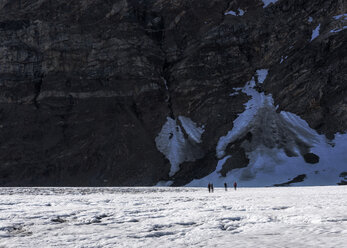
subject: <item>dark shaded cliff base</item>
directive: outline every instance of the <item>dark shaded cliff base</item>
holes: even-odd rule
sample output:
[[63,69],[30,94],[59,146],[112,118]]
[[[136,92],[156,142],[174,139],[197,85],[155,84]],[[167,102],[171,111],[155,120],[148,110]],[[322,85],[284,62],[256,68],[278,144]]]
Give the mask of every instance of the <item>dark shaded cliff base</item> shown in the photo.
[[[162,180],[175,180],[174,185],[183,185],[195,178],[201,178],[215,170],[217,162],[215,152],[218,139],[232,129],[234,119],[242,112],[249,97],[243,93],[230,97],[234,87],[243,87],[252,77],[257,69],[266,68],[270,71],[261,89],[273,96],[278,109],[295,113],[308,122],[312,128],[332,139],[335,133],[347,131],[347,53],[346,30],[331,32],[329,31],[344,24],[332,17],[346,12],[343,0],[281,0],[264,8],[261,0],[108,0],[74,0],[37,1],[25,0],[2,0],[0,7],[0,186],[126,186],[153,185]],[[170,163],[156,147],[155,139],[168,117],[175,119],[179,116],[186,116],[204,127],[201,146],[205,155],[201,160],[180,164],[181,171],[169,178]],[[242,148],[229,146],[228,150],[240,152],[221,169],[224,175],[232,169],[244,166],[248,159]],[[240,8],[245,12],[243,16],[224,15],[228,10],[236,11]],[[312,31],[321,23],[319,36],[311,41]]]
[[279,184],[275,184],[273,185],[277,187],[282,186],[289,186],[294,183],[303,182],[306,177],[306,175],[304,174],[300,174],[302,175],[299,175],[291,180],[287,182]]

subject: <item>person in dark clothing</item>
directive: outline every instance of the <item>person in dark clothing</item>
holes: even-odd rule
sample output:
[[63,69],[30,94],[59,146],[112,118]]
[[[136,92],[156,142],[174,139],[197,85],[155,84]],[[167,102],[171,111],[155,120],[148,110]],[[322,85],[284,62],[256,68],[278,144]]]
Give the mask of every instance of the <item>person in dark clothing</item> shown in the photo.
[[211,191],[213,194],[214,190],[214,187],[212,182],[211,187]]
[[208,188],[209,194],[211,191],[211,185],[212,184],[208,183]]
[[224,183],[225,191],[227,191],[227,183]]
[[238,183],[234,182],[234,187],[235,191],[237,188],[237,184]]

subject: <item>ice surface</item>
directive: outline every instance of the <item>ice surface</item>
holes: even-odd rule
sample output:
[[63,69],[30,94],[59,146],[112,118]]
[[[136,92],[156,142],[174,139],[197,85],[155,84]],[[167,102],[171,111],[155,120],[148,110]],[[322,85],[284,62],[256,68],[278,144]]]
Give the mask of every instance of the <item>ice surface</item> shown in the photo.
[[347,242],[347,187],[324,187],[264,188],[240,188],[236,191],[230,188],[227,192],[222,188],[216,188],[214,193],[209,194],[206,188],[0,188],[0,247],[12,248],[53,247],[82,247],[86,248],[103,247],[133,247],[183,247],[291,247],[326,248],[345,247]]
[[[155,140],[156,144],[158,150],[163,153],[170,162],[171,168],[169,176],[173,176],[180,169],[179,166],[182,163],[186,161],[195,161],[203,156],[202,150],[196,144],[201,142],[201,135],[204,131],[203,128],[197,126],[193,121],[186,117],[180,116],[179,115],[179,119],[182,124],[184,131],[181,127],[177,122],[177,121],[167,116],[167,121],[162,128],[161,132],[158,135]],[[189,136],[186,139],[184,132]]]
[[275,4],[278,0],[262,0],[264,4],[263,8],[265,8],[271,3]]
[[315,39],[315,38],[319,36],[320,28],[320,24],[313,30],[311,38],[311,41]]

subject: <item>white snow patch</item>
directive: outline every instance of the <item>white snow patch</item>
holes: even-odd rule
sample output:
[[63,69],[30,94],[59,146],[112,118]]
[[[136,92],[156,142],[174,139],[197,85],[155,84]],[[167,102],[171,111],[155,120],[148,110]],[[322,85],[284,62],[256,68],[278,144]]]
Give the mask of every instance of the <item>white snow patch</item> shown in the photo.
[[264,4],[263,8],[265,8],[271,3],[275,4],[278,0],[262,0]]
[[335,29],[329,31],[332,33],[337,33],[342,31],[346,29],[347,29],[347,26],[343,26],[343,27],[339,29]]
[[229,94],[229,96],[234,96],[239,95],[239,92],[237,91],[234,92]]
[[224,15],[228,15],[239,16],[243,16],[245,12],[241,9],[238,9],[238,13],[236,13],[236,12],[231,10],[227,12],[224,13]]
[[265,80],[267,76],[268,72],[268,69],[259,69],[261,70],[257,70],[256,73],[257,74],[259,83],[262,84]]
[[245,12],[241,9],[238,9],[239,13],[239,16],[243,16]]
[[342,14],[340,15],[339,15],[332,17],[336,20],[338,20],[342,18],[343,20],[347,20],[347,14]]
[[180,125],[176,121],[169,117],[167,117],[167,122],[163,126],[161,131],[155,139],[157,148],[159,151],[163,153],[170,162],[171,168],[169,176],[173,176],[179,169],[180,164],[186,161],[194,161],[199,158],[203,155],[199,147],[195,144],[201,142],[201,136],[204,131],[203,128],[197,127],[197,125],[187,117],[179,116],[179,120],[180,120],[184,129],[188,136],[188,139],[186,139]]
[[308,22],[312,23],[313,22],[313,18],[311,16],[308,18]]
[[312,33],[311,40],[312,41],[317,37],[319,36],[320,27],[320,23],[313,31]]
[[231,11],[231,10],[227,12],[226,11],[225,15],[230,15],[237,16],[237,15],[235,11]]

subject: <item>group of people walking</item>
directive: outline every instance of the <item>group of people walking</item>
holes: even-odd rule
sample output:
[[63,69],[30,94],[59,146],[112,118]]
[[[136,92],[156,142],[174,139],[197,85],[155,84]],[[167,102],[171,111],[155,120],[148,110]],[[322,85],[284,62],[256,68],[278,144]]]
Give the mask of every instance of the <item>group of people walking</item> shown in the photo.
[[[208,189],[209,193],[213,193],[214,192],[214,188],[213,183],[208,183]],[[228,187],[227,183],[226,182],[224,183],[225,191],[227,191]],[[234,190],[237,190],[237,184],[235,181],[233,185],[234,186]]]

